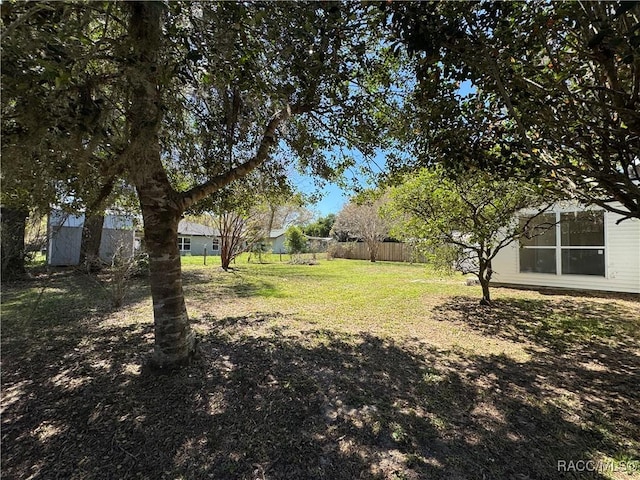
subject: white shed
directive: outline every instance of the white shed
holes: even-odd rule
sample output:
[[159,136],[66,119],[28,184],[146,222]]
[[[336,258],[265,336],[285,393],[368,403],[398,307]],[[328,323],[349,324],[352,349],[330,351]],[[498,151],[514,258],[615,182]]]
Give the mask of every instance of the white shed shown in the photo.
[[288,252],[285,247],[286,229],[275,229],[270,231],[268,241],[271,245],[271,252],[275,254],[280,254]]
[[[55,210],[50,213],[48,223],[49,237],[47,253],[47,261],[49,265],[79,265],[80,251],[84,221],[84,214],[76,215],[67,214],[59,210]],[[106,214],[104,220],[99,255],[105,262],[110,262],[118,248],[123,248],[133,256],[134,238],[133,217],[127,215],[113,214]]]
[[[524,286],[562,288],[632,293],[640,293],[640,219],[627,219],[620,222],[622,216],[596,207],[585,207],[573,202],[563,202],[539,218],[540,223],[555,224],[542,235],[515,242],[498,253],[492,265],[494,271],[493,282],[497,284]],[[520,213],[520,219],[527,216],[527,211]]]

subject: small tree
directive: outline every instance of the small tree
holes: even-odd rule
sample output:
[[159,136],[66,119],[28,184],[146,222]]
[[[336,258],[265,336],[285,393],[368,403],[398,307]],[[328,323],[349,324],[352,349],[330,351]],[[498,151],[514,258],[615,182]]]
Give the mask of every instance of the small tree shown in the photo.
[[352,200],[339,212],[332,229],[333,233],[339,236],[345,235],[348,237],[364,241],[367,247],[371,262],[375,262],[377,258],[378,248],[378,244],[385,239],[389,235],[390,227],[390,222],[385,218],[380,215],[380,210],[385,202],[385,197],[374,199],[365,199],[358,203]]
[[306,199],[299,193],[291,191],[284,192],[290,198],[287,198],[282,195],[271,195],[272,198],[268,198],[264,209],[265,223],[268,231],[276,229],[283,229],[293,225],[301,226],[309,222],[314,214],[302,204]]
[[132,247],[127,245],[123,240],[117,242],[115,250],[111,256],[111,264],[107,270],[107,290],[109,294],[112,305],[116,309],[121,307],[123,303],[129,287],[129,282],[131,278],[136,272],[139,267],[139,263],[140,257],[135,257]]
[[251,249],[253,245],[263,238],[264,232],[260,219],[255,213],[249,210],[245,212],[237,211],[231,211],[223,212],[213,215],[213,223],[219,231],[220,235],[220,247],[221,265],[224,270],[228,270],[232,261],[240,254]]
[[248,263],[250,263],[253,255],[257,258],[258,263],[263,263],[262,255],[268,252],[269,246],[265,238],[261,238],[250,245],[248,250],[249,252]]
[[245,183],[236,182],[228,186],[216,197],[211,197],[200,206],[208,213],[202,215],[204,223],[216,229],[220,239],[220,248],[221,266],[225,271],[229,269],[231,263],[239,254],[251,250],[254,244],[264,238],[266,232],[265,227],[264,210],[260,204],[262,199],[255,182],[260,175],[256,173],[249,176]]
[[[492,261],[498,252],[524,234],[530,234],[532,230],[529,226],[537,217],[551,206],[539,207],[543,202],[542,198],[534,187],[514,181],[492,178],[489,174],[482,172],[467,173],[454,179],[446,177],[441,168],[422,170],[391,191],[391,204],[386,212],[398,221],[394,234],[402,238],[415,240],[417,244],[434,262],[436,266],[457,270],[463,273],[476,275],[482,287],[482,305],[489,305],[491,301],[489,287],[493,274]],[[536,213],[527,217],[527,221],[520,223],[515,220],[515,216],[521,209],[537,207]]]
[[294,255],[298,255],[304,252],[306,248],[306,239],[300,228],[296,226],[292,226],[287,229],[285,236],[285,247],[290,254]]

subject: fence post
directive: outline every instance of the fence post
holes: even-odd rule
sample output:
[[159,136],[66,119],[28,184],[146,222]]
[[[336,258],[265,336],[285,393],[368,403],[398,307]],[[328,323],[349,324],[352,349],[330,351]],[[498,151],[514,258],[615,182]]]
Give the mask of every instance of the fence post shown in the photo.
[[206,266],[207,253],[207,249],[208,248],[204,247],[204,257],[203,261],[205,266]]

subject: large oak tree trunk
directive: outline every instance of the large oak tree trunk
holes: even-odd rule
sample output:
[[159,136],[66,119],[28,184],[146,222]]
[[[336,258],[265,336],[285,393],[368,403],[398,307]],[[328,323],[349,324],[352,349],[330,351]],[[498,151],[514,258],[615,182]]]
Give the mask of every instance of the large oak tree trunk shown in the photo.
[[135,58],[128,72],[128,77],[133,93],[129,110],[130,146],[126,158],[129,174],[136,187],[143,215],[146,248],[149,254],[150,266],[150,282],[154,312],[155,342],[151,365],[156,368],[171,368],[188,363],[195,351],[195,339],[190,327],[182,289],[180,256],[177,241],[178,222],[184,210],[184,203],[180,195],[172,188],[162,164],[160,154],[160,144],[158,134],[162,119],[159,51],[161,35],[161,13],[163,6],[158,2],[132,2],[129,28]]
[[179,221],[181,212],[172,207],[168,202],[164,205],[159,205],[152,199],[164,191],[163,185],[139,187],[143,213],[146,249],[149,255],[150,267],[150,282],[154,311],[155,346],[151,363],[154,368],[170,368],[187,364],[195,352],[195,338],[191,329],[185,303],[181,277],[181,258],[177,242]]
[[191,329],[185,305],[181,279],[180,257],[177,242],[177,227],[181,215],[187,207],[223,188],[231,182],[246,175],[265,161],[271,148],[276,144],[277,128],[294,114],[310,111],[308,106],[287,106],[274,114],[269,121],[256,154],[252,159],[183,193],[178,193],[171,185],[161,161],[159,134],[163,113],[162,83],[159,79],[169,77],[171,72],[162,72],[164,66],[159,57],[162,35],[161,16],[164,5],[160,2],[132,2],[127,4],[130,8],[129,33],[131,44],[130,63],[125,72],[131,88],[130,106],[127,115],[130,143],[124,158],[127,172],[137,190],[143,214],[146,247],[150,256],[150,281],[154,308],[155,348],[151,363],[154,367],[169,368],[187,363],[195,352],[195,339]]
[[0,234],[1,238],[1,273],[2,280],[19,276],[25,273],[25,238],[26,220],[28,216],[28,211],[20,208],[13,208],[4,207],[0,208],[1,228]]

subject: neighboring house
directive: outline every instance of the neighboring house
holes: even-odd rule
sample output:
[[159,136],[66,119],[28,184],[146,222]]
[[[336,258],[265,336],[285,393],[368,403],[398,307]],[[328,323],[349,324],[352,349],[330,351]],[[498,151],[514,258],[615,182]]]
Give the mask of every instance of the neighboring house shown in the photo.
[[[50,214],[48,220],[48,235],[49,239],[47,251],[47,261],[49,265],[59,266],[78,265],[80,260],[80,253],[84,215],[71,215],[55,209]],[[104,220],[99,255],[102,260],[110,263],[119,248],[121,253],[129,256],[133,255],[134,241],[133,217],[119,214],[106,214]]]
[[285,239],[286,229],[276,229],[270,231],[267,241],[271,246],[271,252],[275,254],[287,253],[285,246]]
[[[288,253],[285,244],[287,229],[276,229],[271,231],[267,240],[270,245],[271,253],[277,254]],[[322,252],[326,251],[328,245],[332,238],[330,237],[326,238],[322,237],[312,237],[304,235],[310,245],[313,245],[313,249],[317,252]]]
[[334,240],[333,237],[316,237],[305,235],[306,239],[307,239],[309,251],[317,253],[326,252],[331,242]]
[[200,256],[204,254],[206,248],[207,255],[220,255],[220,239],[219,232],[214,228],[192,222],[185,220],[180,220],[178,227],[178,244],[181,255],[195,255]]
[[[541,216],[539,221],[554,225],[543,234],[529,239],[523,238],[499,252],[492,263],[494,273],[493,282],[497,284],[635,293],[640,293],[640,219],[628,219],[618,223],[622,216],[596,207],[585,207],[573,202],[563,202]],[[528,213],[523,212],[517,221],[523,221]]]

